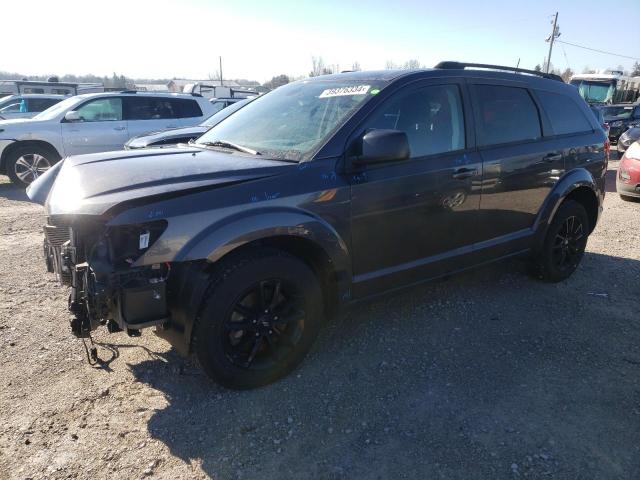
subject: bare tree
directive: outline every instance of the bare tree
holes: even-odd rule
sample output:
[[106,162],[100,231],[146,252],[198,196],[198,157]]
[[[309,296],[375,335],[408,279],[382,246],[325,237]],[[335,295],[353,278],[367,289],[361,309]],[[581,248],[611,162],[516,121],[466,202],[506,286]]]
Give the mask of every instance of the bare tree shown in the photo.
[[595,70],[590,68],[589,66],[585,66],[582,71],[583,74],[592,74],[597,72]]
[[568,83],[571,78],[574,74],[574,72],[570,69],[572,68],[567,67],[561,75],[561,77],[564,81]]
[[310,77],[314,77],[319,76],[325,74],[326,68],[322,56],[315,57],[317,56],[312,56],[312,70],[309,74]]
[[640,62],[636,61],[633,66],[630,75],[633,76],[640,76]]
[[284,74],[280,74],[282,75],[274,76],[270,81],[266,82],[265,82],[263,86],[271,90],[283,85],[284,85],[290,82],[290,80],[288,76]]
[[357,61],[355,61],[352,65],[352,70],[355,71],[359,71],[361,70],[361,66],[359,62]]
[[387,60],[385,64],[385,69],[390,70],[396,69],[398,68],[396,64],[392,61],[391,60]]
[[419,61],[415,59],[410,59],[403,64],[402,69],[407,70],[419,69],[421,66]]

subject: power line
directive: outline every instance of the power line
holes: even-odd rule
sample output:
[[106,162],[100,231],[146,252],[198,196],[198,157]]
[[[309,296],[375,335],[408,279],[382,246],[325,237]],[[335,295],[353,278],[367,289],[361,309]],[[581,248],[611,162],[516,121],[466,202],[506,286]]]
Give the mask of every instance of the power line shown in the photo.
[[556,42],[588,50],[600,53],[619,57],[633,60],[638,61],[640,61],[640,58],[636,57],[633,57],[615,53],[592,48],[568,42],[559,40],[556,40]]

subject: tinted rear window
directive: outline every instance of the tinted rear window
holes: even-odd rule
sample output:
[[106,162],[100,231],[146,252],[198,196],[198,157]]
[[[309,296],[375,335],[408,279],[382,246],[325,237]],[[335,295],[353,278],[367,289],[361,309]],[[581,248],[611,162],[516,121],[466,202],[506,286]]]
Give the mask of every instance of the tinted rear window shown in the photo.
[[177,106],[170,98],[139,96],[141,97],[125,97],[125,101],[127,106],[127,120],[147,120],[168,119],[179,118]]
[[532,140],[541,137],[541,130],[539,116],[536,106],[527,90],[522,88],[490,85],[476,85],[475,88],[479,109],[476,116],[480,145],[490,145]]
[[203,114],[197,101],[189,99],[172,99],[176,104],[177,109],[179,117],[180,118],[201,117]]
[[53,99],[47,98],[45,99],[31,98],[28,99],[29,107],[29,112],[41,112],[45,110],[51,106],[59,102],[62,99]]
[[592,126],[579,107],[571,97],[544,91],[538,91],[536,92],[544,110],[549,118],[554,134],[558,135],[592,131]]

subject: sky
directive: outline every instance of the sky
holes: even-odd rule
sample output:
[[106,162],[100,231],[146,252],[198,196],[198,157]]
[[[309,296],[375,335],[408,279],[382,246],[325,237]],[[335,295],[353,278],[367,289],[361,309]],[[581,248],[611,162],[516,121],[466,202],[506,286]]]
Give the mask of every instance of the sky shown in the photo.
[[[254,79],[263,82],[280,73],[295,77],[310,73],[312,56],[321,56],[326,64],[346,71],[357,61],[364,70],[383,69],[388,61],[400,64],[412,58],[429,67],[444,59],[507,65],[531,68],[542,63],[547,53],[553,13],[559,11],[560,40],[640,59],[640,0],[629,0],[618,8],[608,8],[611,2],[590,0],[482,1],[475,0],[439,1],[424,0],[366,1],[244,0],[240,2],[203,0],[108,0],[32,0],[28,2],[3,2],[2,17],[18,21],[4,22],[0,32],[0,70],[32,75],[55,74],[83,74],[110,75],[114,72],[133,78],[207,78],[218,70],[218,57],[222,56],[224,78]],[[596,69],[622,66],[630,70],[634,60],[594,52],[563,44],[555,44],[552,56],[554,66],[563,70],[568,67],[579,73],[587,66]]]

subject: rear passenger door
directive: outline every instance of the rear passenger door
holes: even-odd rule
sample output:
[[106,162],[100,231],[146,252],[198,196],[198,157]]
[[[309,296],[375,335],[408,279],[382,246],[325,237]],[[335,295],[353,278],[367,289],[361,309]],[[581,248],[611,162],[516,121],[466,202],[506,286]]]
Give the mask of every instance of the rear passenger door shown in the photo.
[[130,96],[124,97],[125,105],[125,115],[128,127],[129,137],[133,137],[163,130],[180,127],[179,112],[177,104],[169,97],[157,97],[142,95],[138,96]]
[[[473,100],[478,150],[481,155],[483,164],[482,187],[478,228],[479,251],[484,247],[494,247],[503,248],[505,254],[521,248],[527,248],[530,234],[537,214],[550,191],[564,171],[564,160],[560,146],[552,140],[544,138],[543,133],[546,123],[534,96],[525,83],[481,79],[470,81]],[[490,256],[495,256],[496,252],[492,252]]]

